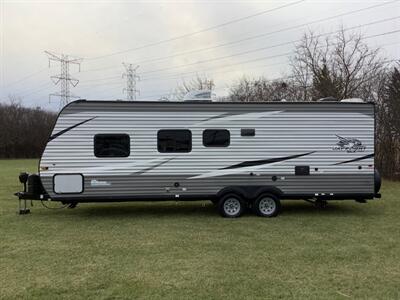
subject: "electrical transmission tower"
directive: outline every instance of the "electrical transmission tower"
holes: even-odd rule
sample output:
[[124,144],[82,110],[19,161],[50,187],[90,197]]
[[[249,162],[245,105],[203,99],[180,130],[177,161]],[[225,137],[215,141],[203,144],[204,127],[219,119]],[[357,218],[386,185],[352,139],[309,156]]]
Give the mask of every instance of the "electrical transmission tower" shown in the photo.
[[127,96],[127,100],[136,100],[136,96],[137,92],[140,96],[140,91],[136,89],[136,84],[140,79],[141,78],[137,75],[136,71],[139,67],[139,65],[133,66],[133,64],[123,63],[124,67],[125,67],[126,71],[122,76],[122,78],[126,77],[126,88],[122,89],[124,93],[126,90]]
[[56,85],[60,83],[60,93],[53,93],[49,95],[49,101],[52,96],[60,97],[60,108],[64,106],[70,102],[70,98],[79,98],[70,93],[70,88],[71,84],[74,88],[79,82],[79,80],[70,76],[69,72],[69,68],[70,64],[78,65],[80,72],[80,62],[83,60],[80,58],[71,58],[70,56],[63,54],[55,54],[48,51],[45,51],[48,57],[49,61],[49,68],[51,61],[55,61],[60,63],[61,71],[60,75],[55,75],[50,77],[53,82]]

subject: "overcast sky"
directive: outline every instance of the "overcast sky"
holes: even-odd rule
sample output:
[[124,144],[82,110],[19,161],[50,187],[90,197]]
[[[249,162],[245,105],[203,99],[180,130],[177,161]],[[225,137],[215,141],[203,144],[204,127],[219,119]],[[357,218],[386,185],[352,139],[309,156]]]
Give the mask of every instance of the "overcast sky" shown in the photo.
[[[384,20],[400,16],[400,1],[338,17],[334,16],[380,4],[385,1],[237,1],[49,1],[0,1],[1,18],[0,89],[0,100],[5,102],[10,94],[21,97],[24,105],[57,110],[59,105],[55,97],[50,104],[48,94],[59,91],[60,87],[51,82],[50,76],[60,73],[59,63],[52,62],[49,69],[45,50],[57,53],[62,53],[82,58],[80,74],[76,65],[70,65],[70,73],[80,81],[77,87],[70,89],[72,93],[84,99],[125,99],[122,61],[141,66],[137,69],[141,79],[137,86],[141,93],[138,99],[156,99],[174,89],[184,79],[189,80],[198,74],[214,79],[216,95],[226,95],[229,86],[243,76],[252,78],[262,76],[272,79],[285,75],[289,71],[288,58],[295,47],[295,43],[307,29],[323,33],[337,30],[342,23],[345,28],[381,21],[373,25],[361,27],[357,30],[368,36],[400,29],[400,19]],[[371,46],[384,48],[382,54],[389,59],[400,58],[400,32],[366,39]],[[295,2],[299,2],[283,8],[277,8]],[[287,45],[270,47],[282,43]],[[195,51],[204,48],[212,48],[207,50]]]

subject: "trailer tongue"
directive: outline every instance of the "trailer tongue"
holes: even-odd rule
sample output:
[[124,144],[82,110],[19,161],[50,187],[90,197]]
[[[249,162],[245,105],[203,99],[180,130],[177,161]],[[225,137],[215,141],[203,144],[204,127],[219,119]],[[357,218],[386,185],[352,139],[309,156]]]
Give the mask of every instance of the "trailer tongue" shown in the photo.
[[24,190],[13,194],[18,197],[19,201],[19,214],[26,214],[30,213],[30,209],[27,208],[27,200],[47,200],[49,197],[45,191],[41,182],[40,178],[38,174],[29,174],[25,172],[19,174],[19,181],[24,185]]

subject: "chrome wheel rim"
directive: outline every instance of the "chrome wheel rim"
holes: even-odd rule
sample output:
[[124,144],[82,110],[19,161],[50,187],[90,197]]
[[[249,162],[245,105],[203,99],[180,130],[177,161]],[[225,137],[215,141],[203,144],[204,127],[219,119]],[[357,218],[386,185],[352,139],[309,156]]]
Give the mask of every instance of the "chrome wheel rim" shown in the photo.
[[264,198],[260,200],[259,204],[259,208],[260,212],[264,215],[269,215],[273,214],[276,208],[276,204],[274,200],[271,198]]
[[241,204],[239,200],[235,198],[228,198],[224,203],[223,207],[226,214],[230,216],[232,216],[236,215],[240,212],[241,206]]

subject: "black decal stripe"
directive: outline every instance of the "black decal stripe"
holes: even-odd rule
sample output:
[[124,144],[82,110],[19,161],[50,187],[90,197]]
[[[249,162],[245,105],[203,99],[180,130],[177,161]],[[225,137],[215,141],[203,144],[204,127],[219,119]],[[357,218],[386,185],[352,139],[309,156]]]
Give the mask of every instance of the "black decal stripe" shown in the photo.
[[97,117],[92,117],[94,118],[91,118],[76,124],[65,129],[60,131],[60,132],[57,133],[52,135],[51,137],[50,135],[49,141],[50,141],[67,132],[78,126],[79,126],[94,119],[95,118]]
[[374,153],[366,155],[365,156],[349,160],[341,162],[339,162],[332,165],[337,165],[353,162],[362,160],[374,157]]
[[283,157],[274,158],[262,160],[248,161],[247,161],[234,165],[223,168],[221,169],[232,169],[246,167],[256,166],[265,164],[269,164],[279,162],[296,158],[304,156],[309,155],[316,152],[317,151],[314,151],[310,152],[301,154]]
[[203,120],[198,123],[202,123],[212,120],[225,118],[226,117],[231,115],[228,113],[225,113],[215,116],[210,117]]
[[134,174],[140,175],[156,168],[174,159],[175,158],[170,158],[157,164],[153,166],[151,166],[136,173]]

